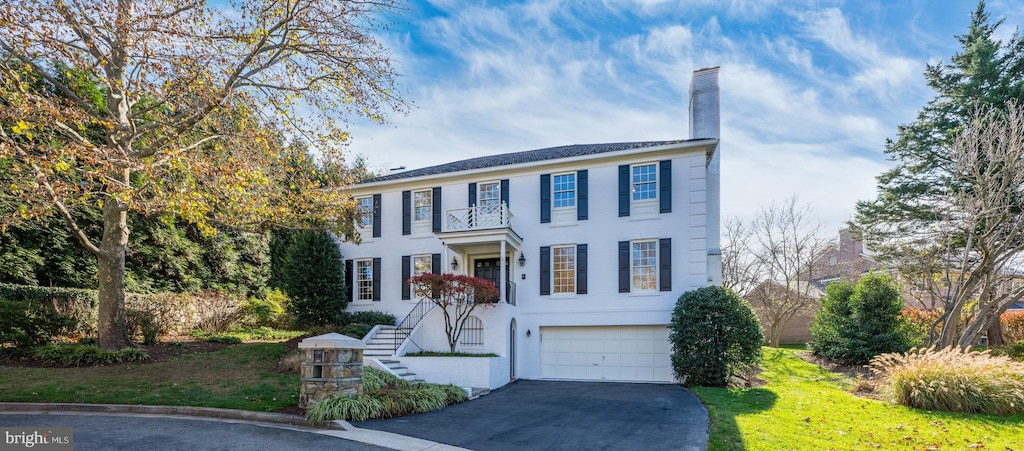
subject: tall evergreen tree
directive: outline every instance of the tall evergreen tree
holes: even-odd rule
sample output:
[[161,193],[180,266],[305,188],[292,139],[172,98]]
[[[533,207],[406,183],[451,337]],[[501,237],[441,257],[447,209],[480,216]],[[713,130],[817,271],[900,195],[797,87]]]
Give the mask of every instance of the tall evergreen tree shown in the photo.
[[953,161],[949,158],[948,148],[957,132],[971,119],[972,112],[980,108],[1003,109],[1009,99],[1024,100],[1024,40],[1017,34],[1005,45],[992,36],[1003,21],[992,22],[982,0],[973,14],[967,33],[956,37],[963,49],[947,63],[939,62],[926,68],[925,74],[928,85],[938,93],[918,114],[916,121],[899,126],[897,140],[887,140],[885,152],[897,165],[878,177],[878,196],[875,200],[858,202],[855,224],[871,247],[883,253],[890,251],[891,240],[906,237],[921,231],[942,218],[945,212],[937,210],[935,201],[955,190]]
[[[993,37],[1003,21],[992,21],[983,1],[979,1],[967,32],[956,37],[963,48],[946,63],[928,64],[925,74],[928,85],[938,93],[919,113],[915,122],[899,126],[897,139],[886,142],[886,152],[896,166],[878,177],[878,196],[874,200],[857,202],[856,217],[852,227],[879,256],[905,273],[924,278],[936,298],[944,300],[947,313],[951,311],[950,299],[977,297],[976,291],[991,292],[1003,268],[992,266],[982,268],[971,265],[979,253],[977,235],[982,228],[959,228],[951,222],[958,220],[958,212],[951,211],[950,199],[971,192],[978,180],[963,176],[964,152],[953,151],[958,144],[961,151],[970,144],[957,141],[959,135],[973,124],[981,111],[994,117],[1006,112],[1009,102],[1024,100],[1024,39],[1017,33],[1006,44]],[[940,345],[950,345],[970,341],[965,337],[955,337],[955,331],[944,330]],[[955,319],[944,323],[948,328],[960,322]],[[984,274],[967,275],[967,272],[988,271]],[[980,281],[969,285],[968,280]]]

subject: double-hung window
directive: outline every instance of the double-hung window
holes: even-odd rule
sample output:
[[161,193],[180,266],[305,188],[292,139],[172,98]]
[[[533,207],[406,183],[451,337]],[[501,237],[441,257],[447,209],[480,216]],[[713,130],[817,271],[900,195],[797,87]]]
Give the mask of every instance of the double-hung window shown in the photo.
[[372,196],[368,196],[364,197],[360,197],[356,199],[356,211],[359,227],[367,228],[371,228],[373,224],[374,211],[373,206],[373,200]]
[[432,256],[428,254],[429,255],[421,255],[413,256],[412,263],[412,276],[418,276],[423,274],[432,272]]
[[553,175],[552,179],[553,197],[553,205],[554,209],[572,208],[576,206],[576,173],[569,173],[567,174],[561,174]]
[[658,240],[631,241],[631,265],[630,263],[632,292],[647,292],[657,290]]
[[501,202],[500,183],[496,181],[494,182],[480,183],[478,187],[478,206],[482,207],[499,206]]
[[648,201],[652,201],[657,199],[657,164],[651,163],[632,166],[632,185],[631,194],[633,202]]
[[355,272],[356,294],[357,300],[364,301],[371,301],[374,299],[373,286],[373,259],[355,260]]
[[551,246],[552,260],[553,294],[576,294],[576,245],[570,246]]
[[413,191],[413,221],[418,223],[429,222],[432,220],[432,194],[431,190]]

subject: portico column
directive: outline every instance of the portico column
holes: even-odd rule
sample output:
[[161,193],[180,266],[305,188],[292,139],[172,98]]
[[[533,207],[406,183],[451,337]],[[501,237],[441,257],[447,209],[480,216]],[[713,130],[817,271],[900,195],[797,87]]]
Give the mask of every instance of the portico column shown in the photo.
[[499,262],[500,266],[499,281],[499,290],[501,302],[506,302],[506,274],[507,270],[506,263],[506,243],[504,239],[500,243],[500,255]]

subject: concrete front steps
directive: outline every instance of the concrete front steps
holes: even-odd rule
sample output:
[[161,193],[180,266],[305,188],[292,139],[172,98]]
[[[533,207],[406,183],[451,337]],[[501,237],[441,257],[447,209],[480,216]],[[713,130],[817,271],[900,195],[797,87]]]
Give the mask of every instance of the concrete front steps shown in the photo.
[[377,359],[381,363],[400,377],[408,381],[418,382],[423,380],[417,378],[415,373],[411,372],[407,367],[403,366],[398,358],[394,356],[396,329],[394,326],[380,326],[377,333],[371,338],[364,352],[364,356]]
[[385,359],[390,358],[394,355],[396,330],[395,326],[380,326],[377,333],[370,339],[364,352],[364,356],[380,359]]

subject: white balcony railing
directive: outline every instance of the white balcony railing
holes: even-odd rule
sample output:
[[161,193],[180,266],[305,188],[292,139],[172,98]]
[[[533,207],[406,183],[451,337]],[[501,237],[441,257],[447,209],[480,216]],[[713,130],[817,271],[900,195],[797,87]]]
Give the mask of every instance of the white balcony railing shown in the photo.
[[474,206],[466,208],[450,209],[446,210],[445,232],[505,228],[512,228],[514,217],[505,203],[499,205],[479,206]]

